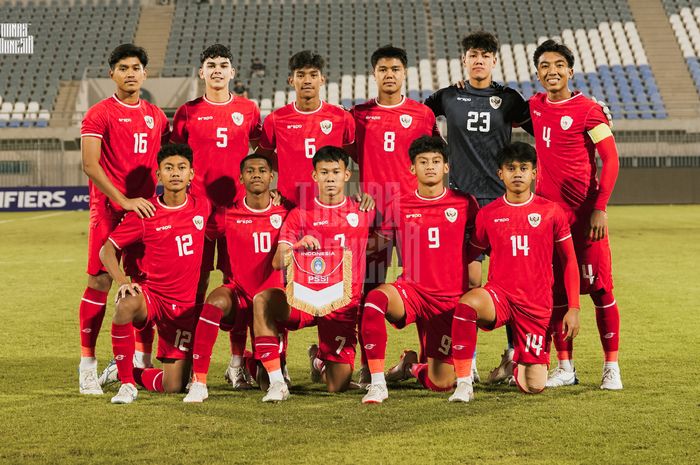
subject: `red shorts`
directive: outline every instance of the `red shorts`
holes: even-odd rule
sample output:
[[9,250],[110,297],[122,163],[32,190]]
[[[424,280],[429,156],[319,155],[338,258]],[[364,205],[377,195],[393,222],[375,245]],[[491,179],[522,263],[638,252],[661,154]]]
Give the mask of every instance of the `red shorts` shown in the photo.
[[[119,224],[124,216],[123,212],[116,212],[112,209],[102,204],[93,204],[90,208],[90,217],[88,239],[88,252],[87,273],[94,276],[106,271],[99,256],[100,250],[107,240],[110,235],[116,228]],[[121,258],[121,251],[117,251],[117,258]]]
[[229,323],[222,321],[220,324],[220,329],[227,332],[232,331],[235,329],[245,329],[242,324],[237,324],[242,320],[238,319],[243,317],[246,323],[245,327],[252,329],[253,319],[253,303],[251,298],[239,287],[237,283],[233,282],[231,283],[227,283],[222,286],[230,290],[232,294],[231,298],[232,298],[236,316],[236,324]]
[[[201,272],[209,273],[215,269],[221,270],[225,278],[230,276],[230,267],[226,241],[224,237],[213,240],[205,239],[202,258]],[[216,267],[215,264],[215,255],[216,257]]]
[[514,343],[514,355],[513,359],[516,363],[531,364],[545,364],[549,366],[550,354],[549,356],[550,342],[549,322],[551,315],[551,310],[545,312],[521,307],[512,302],[506,291],[499,287],[490,283],[486,283],[483,288],[490,294],[496,310],[496,320],[492,327],[483,329],[487,331],[509,324],[513,333]]
[[459,297],[449,298],[439,298],[420,291],[414,286],[399,279],[392,284],[399,292],[403,302],[406,316],[402,322],[392,325],[400,330],[413,322],[417,324],[421,341],[421,349],[427,357],[436,359],[446,363],[452,364],[451,344],[451,332],[453,316]]
[[[612,291],[613,287],[611,250],[608,236],[599,241],[590,241],[588,237],[588,227],[590,223],[590,214],[580,214],[571,226],[571,232],[577,259],[580,278],[580,294],[589,294],[601,290]],[[554,264],[554,274],[555,280],[554,289],[555,293],[565,295],[565,288],[563,282],[563,270],[560,263],[559,257],[555,255]]]
[[348,364],[354,369],[357,338],[356,323],[359,305],[354,303],[323,317],[316,317],[292,307],[289,319],[278,326],[291,330],[297,330],[308,327],[317,326],[318,330],[319,349],[318,358],[325,361]]
[[194,305],[181,306],[167,301],[161,297],[148,291],[144,286],[143,293],[146,301],[148,316],[146,321],[138,326],[140,327],[156,325],[158,332],[158,339],[157,358],[162,361],[164,359],[185,359],[190,356],[197,320],[199,315]]

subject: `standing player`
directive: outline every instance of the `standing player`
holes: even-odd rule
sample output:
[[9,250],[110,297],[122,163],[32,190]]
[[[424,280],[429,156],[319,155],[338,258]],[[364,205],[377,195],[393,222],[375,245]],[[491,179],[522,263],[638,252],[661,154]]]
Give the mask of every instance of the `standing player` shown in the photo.
[[324,380],[330,393],[347,390],[352,376],[355,354],[357,312],[360,303],[365,272],[365,258],[369,232],[375,218],[374,211],[361,211],[358,202],[345,196],[344,187],[351,174],[348,168],[349,156],[341,148],[326,146],[318,150],[313,158],[313,171],[312,176],[318,187],[319,196],[305,207],[298,207],[291,211],[283,225],[273,265],[278,268],[283,268],[285,255],[293,249],[324,250],[340,247],[352,251],[352,270],[351,299],[348,304],[323,317],[314,317],[297,309],[289,308],[284,290],[273,288],[254,296],[254,309],[255,354],[269,374],[270,384],[267,394],[262,398],[265,403],[287,400],[289,392],[281,371],[276,326],[279,322],[292,331],[311,326],[318,326],[319,348],[312,361],[313,365],[312,377]]
[[315,199],[314,188],[315,184],[310,176],[309,163],[320,146],[348,147],[353,144],[355,139],[355,125],[352,116],[342,108],[326,103],[320,99],[320,87],[325,84],[324,67],[326,61],[319,55],[306,50],[297,53],[290,58],[288,83],[295,89],[296,98],[294,102],[274,111],[265,118],[258,152],[275,159],[279,176],[277,188],[281,195],[296,205],[305,205]]
[[[118,393],[112,398],[111,403],[124,404],[133,402],[137,396],[136,382],[147,390],[159,392],[180,392],[184,389],[190,369],[189,351],[196,322],[195,298],[203,247],[206,223],[211,211],[208,200],[187,195],[187,188],[194,174],[192,167],[192,153],[188,146],[181,144],[165,145],[158,154],[158,179],[163,183],[164,195],[152,199],[154,214],[142,219],[134,212],[127,214],[100,251],[102,262],[119,287],[112,325],[112,343],[118,375],[121,385]],[[163,363],[163,370],[151,368],[143,369],[133,367],[134,337],[134,326],[141,327],[154,325],[158,328],[158,357]],[[141,272],[137,282],[130,282],[119,267],[117,252],[132,244],[141,244],[143,252],[138,264]]]
[[[389,207],[397,215],[392,222],[403,263],[403,273],[393,284],[382,284],[367,295],[365,301],[361,329],[371,375],[371,383],[362,403],[382,403],[388,396],[384,371],[387,336],[385,319],[398,329],[404,329],[408,324],[421,322],[425,333],[425,349],[428,364],[409,364],[411,360],[404,354],[404,371],[409,371],[428,389],[439,391],[451,389],[454,383],[450,341],[453,311],[459,297],[469,289],[469,280],[464,253],[467,238],[473,228],[478,205],[473,197],[444,187],[444,175],[449,172],[447,146],[441,138],[424,136],[413,142],[408,151],[411,162],[411,172],[418,181],[418,189],[395,200],[395,206]],[[417,362],[417,357],[413,352],[412,361]],[[449,273],[444,273],[445,266],[450,268]]]
[[[207,298],[198,321],[193,349],[193,380],[188,395],[184,398],[184,402],[203,402],[208,396],[206,381],[212,352],[220,327],[231,329],[239,321],[245,322],[244,331],[253,323],[253,299],[261,291],[271,288],[284,289],[283,273],[273,269],[272,263],[281,227],[288,212],[286,206],[273,206],[269,187],[273,178],[271,162],[262,155],[253,154],[244,158],[241,164],[241,183],[245,186],[246,196],[234,202],[234,207],[217,213],[213,228],[209,225],[208,237],[225,237],[230,259],[230,273],[225,284],[212,291]],[[234,388],[250,387],[244,374],[241,350],[238,354],[238,365],[229,375]]]
[[[381,216],[387,217],[387,208],[393,198],[413,193],[417,187],[416,178],[410,171],[411,161],[406,157],[410,143],[422,136],[439,135],[435,122],[435,116],[427,106],[403,96],[401,90],[405,79],[408,60],[405,50],[388,45],[375,50],[371,57],[371,63],[378,90],[378,97],[349,110],[355,119],[356,131],[355,151],[360,171],[361,191],[373,196]],[[392,243],[390,239],[386,244],[378,245],[376,253],[367,257],[367,275],[365,283],[365,294],[378,285],[384,283],[392,255]],[[362,357],[362,367],[360,373],[360,385],[369,384],[369,374],[360,331],[360,346]]]
[[[199,78],[205,82],[205,92],[203,96],[188,102],[178,108],[173,121],[173,141],[180,143],[187,143],[193,150],[197,163],[197,176],[192,182],[191,193],[199,197],[207,196],[215,208],[232,206],[234,201],[242,192],[239,182],[241,160],[248,154],[250,145],[255,146],[260,136],[261,122],[259,109],[253,101],[230,93],[229,84],[236,74],[232,64],[232,54],[225,45],[215,44],[205,49],[200,56]],[[197,301],[203,301],[208,284],[210,272],[214,269],[214,252],[218,249],[218,268],[224,271],[228,261],[226,254],[225,241],[206,241]]]
[[109,58],[110,76],[117,86],[115,94],[91,107],[83,120],[81,130],[83,170],[89,179],[90,197],[90,224],[88,242],[88,283],[80,303],[81,360],[79,368],[79,388],[81,394],[102,394],[97,375],[96,343],[105,313],[106,301],[112,281],[99,259],[99,250],[128,210],[143,218],[151,217],[156,209],[148,199],[154,195],[156,183],[155,172],[157,167],[156,156],[163,141],[167,141],[170,132],[167,118],[159,108],[139,98],[140,90],[145,79],[148,57],[145,50],[132,44],[122,44],[113,50]]
[[480,210],[477,216],[475,235],[470,241],[468,256],[472,259],[491,247],[488,280],[484,287],[471,290],[461,298],[454,314],[452,338],[457,387],[449,401],[468,402],[473,399],[471,370],[472,356],[477,340],[477,326],[488,331],[510,322],[514,332],[514,376],[516,384],[524,393],[539,394],[545,387],[549,362],[549,323],[552,312],[551,286],[553,282],[552,256],[556,247],[565,273],[566,292],[569,297],[569,308],[564,318],[565,338],[572,339],[576,336],[579,326],[578,276],[574,249],[566,216],[557,204],[531,193],[530,187],[536,176],[536,152],[529,144],[515,143],[502,149],[498,156],[498,175],[506,185],[506,194]]
[[[482,207],[505,193],[504,185],[497,176],[496,156],[503,147],[510,143],[513,126],[521,126],[530,132],[528,103],[516,90],[501,85],[493,81],[493,70],[496,65],[499,46],[497,38],[491,33],[479,31],[462,38],[462,63],[469,77],[462,87],[452,86],[439,90],[427,99],[425,104],[432,109],[436,116],[445,116],[447,124],[447,138],[450,150],[450,187],[473,194]],[[513,352],[512,335],[507,325],[508,349],[504,352],[501,363],[489,376],[489,382],[499,382],[509,377]],[[481,257],[470,265],[471,287],[478,287],[481,283]]]
[[[574,55],[565,45],[549,40],[537,47],[533,57],[539,80],[547,92],[537,94],[530,99],[530,107],[540,165],[540,176],[535,189],[538,194],[559,204],[568,215],[580,270],[581,292],[590,295],[596,308],[596,319],[605,358],[601,388],[616,390],[623,389],[618,362],[620,315],[613,293],[612,262],[607,230],[607,204],[614,188],[619,169],[618,153],[608,119],[599,105],[579,92],[573,92],[568,88],[569,80],[573,77]],[[567,300],[563,292],[560,271],[554,273],[558,280],[555,286],[555,303],[552,328],[559,364],[546,383],[550,387],[577,384],[577,379],[572,357],[573,343],[562,336],[561,323]],[[598,180],[596,166],[596,150],[604,164]]]

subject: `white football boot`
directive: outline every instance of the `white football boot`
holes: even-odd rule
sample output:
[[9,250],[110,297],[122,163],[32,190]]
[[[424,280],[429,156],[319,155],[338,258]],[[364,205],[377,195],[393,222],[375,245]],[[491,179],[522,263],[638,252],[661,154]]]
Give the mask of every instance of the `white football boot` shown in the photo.
[[95,368],[83,369],[78,369],[79,375],[79,388],[80,394],[89,395],[102,395],[103,391],[98,380],[97,370],[95,366]]
[[119,381],[118,378],[118,372],[116,362],[113,358],[110,362],[100,375],[98,379],[100,386],[108,386],[115,383]]
[[602,378],[602,382],[600,388],[607,390],[622,390],[623,388],[619,367],[604,367]]
[[511,377],[513,376],[514,365],[513,360],[514,349],[506,349],[502,355],[500,364],[490,372],[487,380],[487,384],[499,384],[507,381]]
[[459,382],[453,394],[449,397],[448,402],[462,402],[467,403],[474,399],[473,385],[472,382],[467,382],[463,381]]
[[119,391],[111,400],[111,404],[129,404],[135,401],[138,395],[138,390],[132,383],[121,384]]
[[262,402],[278,402],[287,400],[289,396],[289,390],[287,384],[284,382],[275,382],[271,383],[267,391],[267,394],[263,397]]
[[188,393],[183,400],[183,402],[188,403],[201,403],[208,398],[208,392],[207,385],[200,382],[196,381],[192,382]]
[[253,389],[252,378],[244,366],[237,367],[233,367],[229,365],[224,376],[227,382],[231,385],[234,390],[248,390]]
[[557,367],[549,376],[546,382],[546,388],[553,388],[571,385],[575,385],[579,383],[576,373],[575,369],[572,371],[567,371],[561,368]]
[[386,384],[369,384],[367,388],[367,393],[362,399],[362,404],[377,404],[381,403],[388,398],[388,390]]

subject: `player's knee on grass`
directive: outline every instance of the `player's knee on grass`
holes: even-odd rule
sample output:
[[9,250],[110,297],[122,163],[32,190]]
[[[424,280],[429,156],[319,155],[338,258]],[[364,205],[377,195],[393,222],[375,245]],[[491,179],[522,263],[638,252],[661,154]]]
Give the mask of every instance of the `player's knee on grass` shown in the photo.
[[179,360],[167,359],[163,361],[163,391],[166,393],[180,393],[185,391],[186,385],[188,380],[188,376],[190,369],[190,364],[185,360]]
[[548,373],[547,366],[543,364],[518,364],[517,375],[517,384],[522,391],[529,394],[537,394],[541,392],[545,389],[545,385]]
[[352,368],[349,364],[332,362],[325,361],[325,367],[324,376],[327,386],[328,392],[333,393],[343,392],[347,390],[351,381],[352,375]]
[[441,389],[447,389],[453,387],[456,379],[454,368],[452,365],[432,358],[428,358],[428,375],[431,382],[437,387]]
[[109,274],[105,273],[101,273],[97,275],[88,275],[88,287],[101,292],[109,292],[112,284],[112,279]]

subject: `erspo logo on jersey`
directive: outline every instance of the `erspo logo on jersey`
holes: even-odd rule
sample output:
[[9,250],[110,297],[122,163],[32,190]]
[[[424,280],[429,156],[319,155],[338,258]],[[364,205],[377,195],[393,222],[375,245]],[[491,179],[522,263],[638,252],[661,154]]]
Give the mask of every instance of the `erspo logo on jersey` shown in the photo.
[[62,210],[80,210],[89,208],[89,192],[87,186],[76,186],[74,187],[65,187],[59,188],[55,187],[33,188],[0,188],[0,211]]

